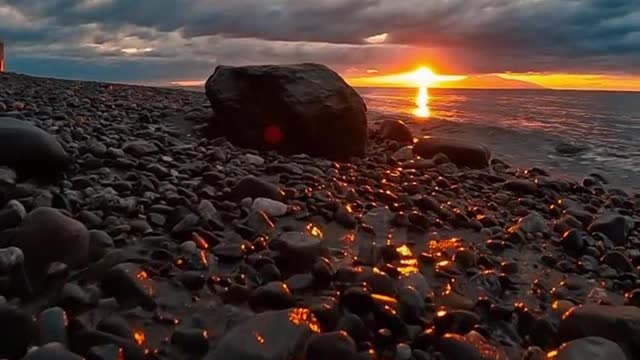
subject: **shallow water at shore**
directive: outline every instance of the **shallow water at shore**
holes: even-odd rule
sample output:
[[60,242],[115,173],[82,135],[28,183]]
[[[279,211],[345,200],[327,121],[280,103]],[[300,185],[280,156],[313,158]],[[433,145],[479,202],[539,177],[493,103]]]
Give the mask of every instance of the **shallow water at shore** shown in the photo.
[[597,172],[605,176],[612,185],[635,189],[640,188],[640,152],[635,141],[640,133],[640,93],[530,90],[479,90],[429,89],[429,118],[415,116],[418,89],[400,89],[358,88],[368,105],[372,123],[389,118],[400,119],[411,125],[416,135],[446,135],[483,142],[490,147],[496,156],[520,167],[536,166],[549,170],[556,175],[579,179],[593,172]]

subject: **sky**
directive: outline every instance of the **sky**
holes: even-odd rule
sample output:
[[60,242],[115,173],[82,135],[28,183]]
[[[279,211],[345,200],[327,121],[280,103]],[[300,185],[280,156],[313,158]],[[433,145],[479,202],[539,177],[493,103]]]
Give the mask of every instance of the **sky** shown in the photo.
[[411,71],[426,65],[438,74],[467,76],[476,83],[491,83],[493,79],[526,81],[548,88],[574,89],[640,90],[640,0],[0,0],[0,37],[5,43],[8,70],[36,75],[91,80],[154,84],[205,80],[218,64],[234,65],[313,62],[329,65],[353,83]]

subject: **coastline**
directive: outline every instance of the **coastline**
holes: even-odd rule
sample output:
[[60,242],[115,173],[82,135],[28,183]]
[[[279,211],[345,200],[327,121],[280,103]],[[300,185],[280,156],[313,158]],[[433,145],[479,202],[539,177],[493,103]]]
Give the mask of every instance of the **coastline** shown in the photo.
[[[638,290],[640,195],[607,188],[596,177],[584,184],[548,176],[540,169],[516,169],[497,159],[485,170],[461,169],[445,158],[415,159],[401,144],[380,138],[372,131],[367,157],[342,164],[303,155],[286,156],[236,147],[223,139],[205,139],[200,133],[211,111],[205,93],[175,89],[40,78],[0,73],[0,115],[27,121],[56,136],[74,161],[59,182],[46,185],[19,181],[1,198],[20,202],[28,213],[36,207],[56,207],[102,237],[101,254],[86,267],[72,269],[52,295],[48,293],[14,301],[26,313],[32,316],[55,306],[63,308],[73,320],[93,332],[107,316],[122,317],[131,330],[142,332],[144,341],[128,341],[136,348],[158,351],[158,358],[187,358],[185,347],[162,340],[174,336],[177,323],[192,336],[188,340],[208,349],[254,337],[251,328],[238,330],[237,323],[255,320],[260,313],[297,307],[314,314],[323,333],[334,331],[353,314],[368,306],[373,318],[357,341],[358,349],[366,352],[363,343],[395,354],[403,343],[423,352],[448,351],[439,338],[447,334],[477,333],[480,338],[460,336],[451,341],[464,355],[464,345],[477,341],[498,359],[522,358],[527,352],[550,352],[567,340],[569,329],[611,313],[605,303],[616,309],[640,298]],[[269,247],[270,241],[289,233],[298,233],[314,245],[293,247],[291,254],[310,258],[304,271],[292,271],[287,265],[298,260]],[[266,196],[283,191],[284,199],[262,204],[244,200],[252,191],[237,189],[243,179]],[[568,309],[590,303],[595,314],[581,321],[562,317]],[[112,293],[106,281],[116,271],[119,282],[136,290]],[[84,350],[80,334],[69,329],[71,349]],[[286,331],[298,337],[300,329],[265,327],[267,332]],[[633,346],[635,332],[620,335]],[[387,339],[379,331],[390,328],[395,332]],[[236,339],[224,338],[233,328]],[[536,325],[523,328],[524,319]],[[131,151],[133,143],[144,149]],[[222,359],[235,359],[232,352]]]

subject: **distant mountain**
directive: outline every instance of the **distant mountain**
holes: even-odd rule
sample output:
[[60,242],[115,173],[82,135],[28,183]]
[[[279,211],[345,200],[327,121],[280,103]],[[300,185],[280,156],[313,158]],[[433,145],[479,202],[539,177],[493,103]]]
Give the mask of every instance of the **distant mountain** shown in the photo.
[[482,89],[544,89],[546,88],[537,84],[525,81],[512,79],[508,79],[501,77],[498,75],[469,75],[465,79],[451,82],[441,83],[433,87],[450,88],[459,88]]

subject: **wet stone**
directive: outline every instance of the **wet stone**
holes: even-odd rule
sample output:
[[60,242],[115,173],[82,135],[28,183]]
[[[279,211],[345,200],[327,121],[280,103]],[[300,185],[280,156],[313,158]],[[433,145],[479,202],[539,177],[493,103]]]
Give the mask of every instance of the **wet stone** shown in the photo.
[[294,308],[286,310],[263,312],[252,317],[231,329],[221,338],[216,347],[209,352],[205,360],[235,360],[239,359],[274,360],[296,358],[303,358],[306,344],[309,338],[320,329],[315,318],[307,309]]
[[68,319],[65,311],[58,307],[54,307],[45,310],[40,313],[37,319],[37,326],[38,330],[37,343],[40,345],[44,345],[52,342],[56,342],[65,345],[67,342],[67,325]]
[[349,359],[356,360],[357,352],[356,344],[350,336],[344,332],[330,332],[328,333],[316,334],[311,337],[307,343],[305,353],[305,359],[310,360],[329,360],[342,359],[349,360]]
[[115,297],[122,304],[126,306],[135,306],[139,305],[148,308],[155,308],[156,304],[153,295],[153,282],[148,278],[148,274],[137,265],[132,263],[124,263],[115,266],[106,273],[102,281],[101,286],[105,293]]
[[252,206],[252,210],[264,212],[266,215],[277,217],[285,215],[287,212],[287,205],[281,202],[266,198],[256,198],[253,202]]
[[29,352],[29,354],[22,359],[24,360],[83,360],[83,357],[72,352],[66,349],[62,345],[55,343],[51,343],[37,349],[33,351]]
[[255,310],[278,310],[290,308],[294,305],[294,299],[288,287],[283,282],[273,281],[254,290],[249,299],[250,306]]
[[638,354],[640,349],[640,308],[629,306],[584,305],[572,309],[564,315],[559,325],[559,336],[561,341],[569,341],[589,336],[603,337],[620,345],[627,354]]
[[19,359],[27,352],[27,347],[35,338],[37,329],[32,317],[21,311],[8,305],[0,305],[0,331],[0,357],[12,359]]
[[283,193],[277,186],[262,179],[252,176],[243,178],[233,187],[229,196],[230,199],[237,202],[245,198],[265,198],[278,201],[283,200]]
[[171,338],[171,343],[179,347],[185,352],[193,354],[205,354],[209,348],[209,340],[207,331],[203,329],[178,327],[174,331]]
[[628,359],[622,349],[616,343],[600,337],[585,337],[583,338],[571,341],[564,344],[550,355],[548,360],[581,360],[585,359],[594,360],[624,360]]
[[588,231],[593,234],[597,232],[605,235],[616,245],[625,245],[627,242],[629,233],[633,226],[633,221],[626,217],[618,214],[610,213],[601,216],[594,221],[589,226]]
[[601,263],[607,265],[616,270],[620,272],[633,272],[634,268],[632,264],[629,260],[625,255],[618,251],[611,251],[602,257]]

